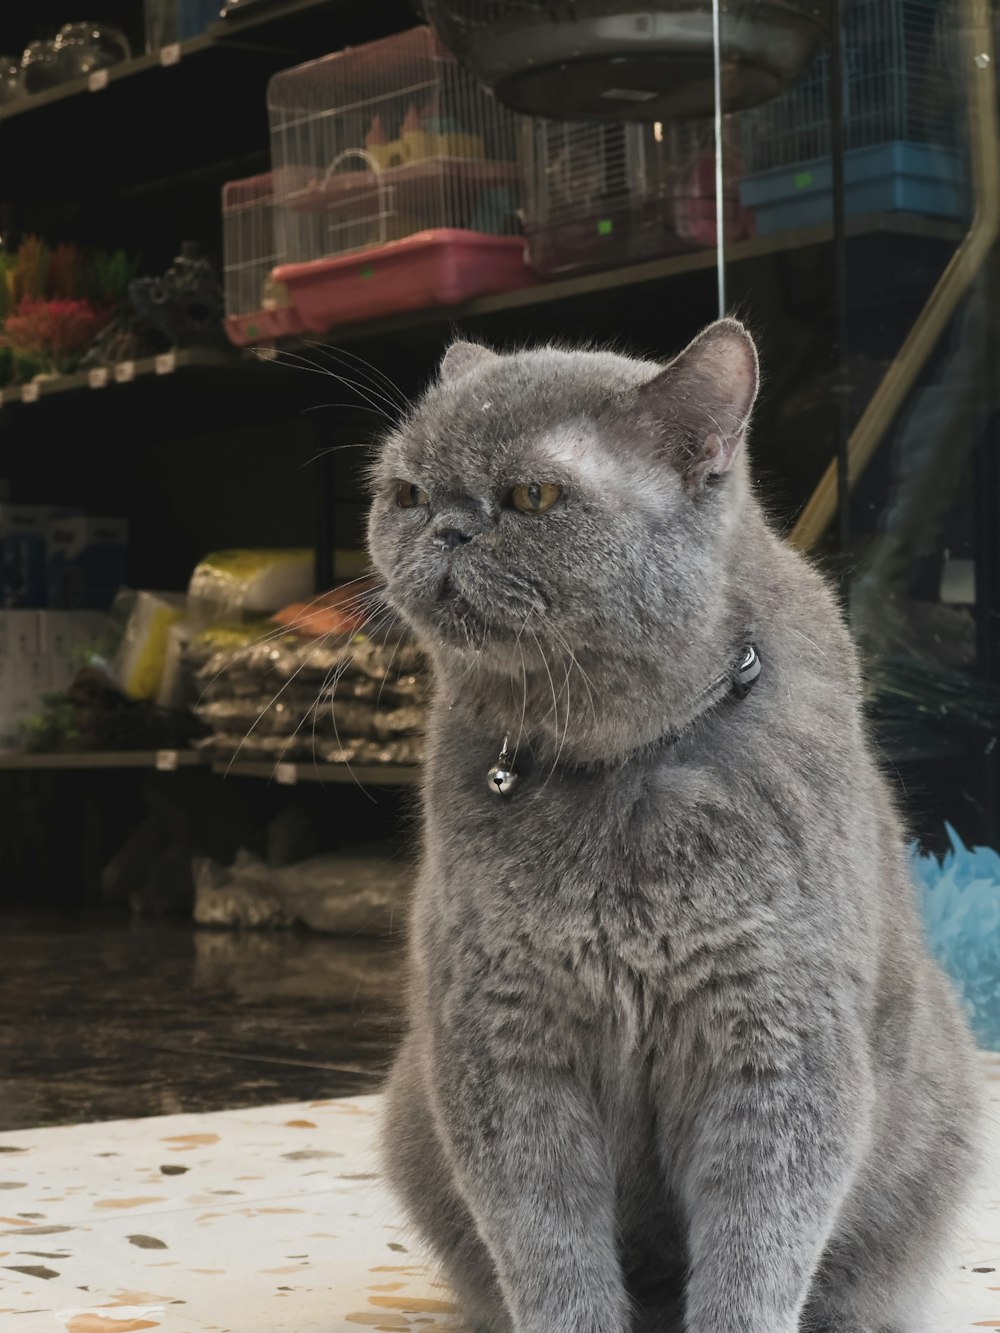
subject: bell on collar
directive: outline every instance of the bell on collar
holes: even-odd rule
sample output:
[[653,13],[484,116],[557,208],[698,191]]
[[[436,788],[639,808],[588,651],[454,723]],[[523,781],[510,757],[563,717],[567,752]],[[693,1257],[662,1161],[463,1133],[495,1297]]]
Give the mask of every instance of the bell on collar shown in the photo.
[[519,776],[512,770],[497,764],[490,769],[488,777],[490,789],[499,795],[504,796],[508,795],[516,784]]
[[744,650],[736,669],[732,687],[732,692],[737,699],[744,699],[761,674],[761,660],[754,644],[749,644]]
[[491,791],[500,796],[508,796],[518,781],[518,776],[511,766],[508,751],[508,738],[505,737],[497,763],[490,768],[488,775],[488,783]]

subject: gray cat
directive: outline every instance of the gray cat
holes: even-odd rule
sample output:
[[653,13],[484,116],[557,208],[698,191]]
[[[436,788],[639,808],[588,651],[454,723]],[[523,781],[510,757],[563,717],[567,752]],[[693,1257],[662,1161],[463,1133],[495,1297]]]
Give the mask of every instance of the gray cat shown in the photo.
[[[504,356],[460,342],[446,354],[439,381],[384,444],[374,468],[370,547],[391,603],[424,642],[436,668],[424,805],[423,863],[410,924],[409,1026],[389,1083],[383,1149],[387,1177],[441,1264],[475,1333],[799,1333],[900,1333],[919,1306],[971,1169],[975,1120],[971,1044],[949,986],[922,946],[899,821],[863,730],[857,660],[832,594],[810,566],[771,532],[750,487],[743,447],[758,381],[756,348],[740,323],[717,322],[665,367],[610,354],[539,350]],[[754,645],[763,671],[750,689]]]

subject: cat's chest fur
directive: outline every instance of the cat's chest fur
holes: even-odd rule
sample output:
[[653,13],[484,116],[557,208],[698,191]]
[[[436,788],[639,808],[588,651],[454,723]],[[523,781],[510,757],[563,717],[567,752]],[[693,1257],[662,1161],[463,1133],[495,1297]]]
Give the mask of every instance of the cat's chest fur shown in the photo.
[[771,938],[771,906],[755,881],[757,853],[765,855],[770,833],[742,813],[738,776],[721,767],[678,763],[669,747],[638,762],[601,770],[531,765],[508,798],[490,791],[486,777],[492,759],[481,742],[456,730],[440,737],[430,766],[427,810],[431,909],[425,920],[437,959],[456,953],[461,974],[463,957],[478,956],[477,970],[565,1015],[568,1021],[609,1022],[639,1040],[667,1011],[680,1009],[719,969],[758,966]]

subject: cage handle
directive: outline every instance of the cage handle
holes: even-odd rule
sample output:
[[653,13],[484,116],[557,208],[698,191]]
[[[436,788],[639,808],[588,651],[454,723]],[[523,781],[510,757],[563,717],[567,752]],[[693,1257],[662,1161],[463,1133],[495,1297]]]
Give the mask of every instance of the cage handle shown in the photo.
[[378,244],[384,244],[387,240],[387,218],[391,210],[393,194],[392,187],[385,182],[383,169],[378,161],[368,150],[358,147],[353,147],[340,152],[327,167],[324,176],[324,184],[337,174],[337,169],[342,163],[359,158],[374,175],[378,196],[378,215],[379,233]]

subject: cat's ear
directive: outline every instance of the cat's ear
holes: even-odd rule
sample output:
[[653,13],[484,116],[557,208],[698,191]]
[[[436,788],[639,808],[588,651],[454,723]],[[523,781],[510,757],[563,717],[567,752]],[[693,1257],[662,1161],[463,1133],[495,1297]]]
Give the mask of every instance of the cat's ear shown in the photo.
[[454,380],[488,363],[499,359],[498,354],[486,347],[476,344],[460,341],[452,344],[446,352],[439,369],[440,379],[444,382]]
[[735,319],[723,319],[709,326],[654,378],[639,389],[640,403],[653,413],[677,467],[689,488],[698,488],[709,478],[729,472],[744,442],[759,384],[759,363],[755,345],[747,329]]

